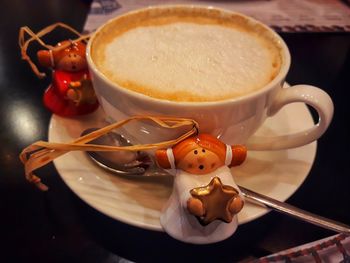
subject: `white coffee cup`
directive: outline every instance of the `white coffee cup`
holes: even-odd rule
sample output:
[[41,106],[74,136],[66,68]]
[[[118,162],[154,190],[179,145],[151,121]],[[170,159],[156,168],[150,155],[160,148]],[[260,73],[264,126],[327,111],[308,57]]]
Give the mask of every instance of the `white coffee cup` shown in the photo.
[[[249,150],[275,150],[298,147],[318,139],[327,130],[333,115],[333,104],[331,98],[322,90],[316,87],[308,85],[298,85],[286,88],[283,87],[290,65],[290,53],[284,41],[273,30],[252,18],[233,12],[211,7],[189,6],[157,6],[134,11],[113,19],[100,27],[90,39],[87,49],[87,59],[97,97],[107,116],[117,121],[131,116],[139,115],[174,116],[196,119],[200,126],[200,132],[209,133],[218,137],[227,144],[246,144]],[[122,87],[106,77],[96,65],[91,54],[96,37],[111,23],[118,19],[127,21],[128,16],[137,17],[140,13],[143,17],[147,13],[163,13],[181,9],[190,12],[207,12],[217,16],[228,17],[232,15],[240,17],[249,23],[264,29],[274,41],[279,44],[282,61],[279,73],[266,85],[255,91],[239,97],[215,101],[201,102],[185,102],[154,98]],[[254,134],[268,117],[273,117],[283,106],[295,102],[303,102],[312,107],[318,112],[319,120],[314,126],[305,130],[287,135],[264,138],[255,137]],[[148,143],[172,138],[177,135],[164,129],[157,128],[147,123],[126,127],[127,131],[138,143]]]

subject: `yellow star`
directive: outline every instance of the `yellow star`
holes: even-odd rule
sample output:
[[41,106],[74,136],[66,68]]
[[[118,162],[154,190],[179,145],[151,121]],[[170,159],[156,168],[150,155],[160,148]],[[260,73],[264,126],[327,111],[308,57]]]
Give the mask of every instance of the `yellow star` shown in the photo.
[[207,186],[194,188],[190,190],[190,194],[195,198],[198,198],[203,204],[204,209],[206,213],[201,217],[197,217],[199,221],[202,225],[206,225],[212,222],[217,219],[219,219],[227,223],[231,223],[233,216],[229,209],[230,201],[239,194],[237,190],[231,186],[227,185],[223,185],[219,177],[214,177]]

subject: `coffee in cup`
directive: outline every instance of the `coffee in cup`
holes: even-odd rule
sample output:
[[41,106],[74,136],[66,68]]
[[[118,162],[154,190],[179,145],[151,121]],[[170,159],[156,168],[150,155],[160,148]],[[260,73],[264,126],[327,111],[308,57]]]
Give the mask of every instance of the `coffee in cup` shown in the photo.
[[134,13],[110,23],[96,36],[93,43],[91,56],[97,67],[104,76],[119,86],[154,98],[173,101],[218,101],[243,96],[262,88],[272,80],[279,73],[282,61],[281,49],[277,41],[271,38],[264,27],[254,24],[238,15],[233,14],[226,17],[211,11],[198,9],[177,8],[170,9],[166,12],[157,12],[150,10],[141,13]]

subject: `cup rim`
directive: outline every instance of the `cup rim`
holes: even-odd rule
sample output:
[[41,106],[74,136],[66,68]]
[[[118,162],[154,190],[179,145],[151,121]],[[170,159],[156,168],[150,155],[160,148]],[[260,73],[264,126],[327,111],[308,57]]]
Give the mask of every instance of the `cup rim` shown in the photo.
[[[291,62],[291,58],[289,50],[286,44],[279,34],[276,33],[273,29],[261,22],[251,17],[241,13],[222,8],[216,7],[209,5],[188,5],[185,4],[181,5],[160,5],[150,6],[130,11],[117,16],[109,20],[97,28],[89,40],[86,49],[86,54],[89,70],[94,72],[96,75],[110,86],[122,93],[131,97],[151,103],[161,104],[162,105],[177,106],[181,107],[186,106],[196,107],[224,105],[229,104],[239,103],[242,101],[253,99],[273,89],[278,83],[283,82],[289,70]],[[279,73],[275,76],[273,80],[268,83],[263,87],[244,95],[236,97],[213,101],[174,101],[152,97],[123,87],[112,81],[103,74],[97,67],[92,58],[91,53],[92,43],[101,30],[121,17],[127,16],[141,12],[154,9],[168,9],[171,8],[179,8],[202,9],[216,10],[228,14],[232,14],[240,16],[261,26],[269,32],[277,41],[281,49],[282,64]]]

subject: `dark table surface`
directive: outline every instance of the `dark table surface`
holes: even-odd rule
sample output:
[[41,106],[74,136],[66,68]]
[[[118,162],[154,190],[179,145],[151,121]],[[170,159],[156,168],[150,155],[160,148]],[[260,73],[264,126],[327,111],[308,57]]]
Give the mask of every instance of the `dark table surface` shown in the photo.
[[[163,233],[142,230],[113,220],[90,207],[78,198],[63,182],[52,164],[39,170],[39,174],[51,188],[49,192],[41,192],[25,181],[23,174],[23,168],[18,158],[19,152],[26,146],[39,139],[47,139],[48,126],[51,115],[42,105],[42,94],[50,80],[38,80],[32,73],[27,64],[20,60],[20,54],[18,46],[18,31],[21,26],[27,25],[35,31],[60,20],[81,31],[89,9],[89,2],[64,0],[50,1],[26,1],[12,0],[3,2],[0,11],[0,122],[1,126],[0,135],[0,262],[119,262],[121,257],[134,261],[193,261],[230,262],[245,261],[335,234],[330,231],[272,212],[259,219],[241,226],[233,237],[221,243],[205,246],[197,246],[187,245],[174,240]],[[345,223],[350,225],[350,159],[349,155],[350,143],[350,48],[350,35],[346,33],[282,33],[283,38],[291,50],[292,64],[287,80],[291,84],[307,83],[320,87],[329,93],[335,103],[335,113],[334,118],[327,132],[319,139],[316,159],[307,179],[294,195],[288,199],[289,203],[310,211]]]

